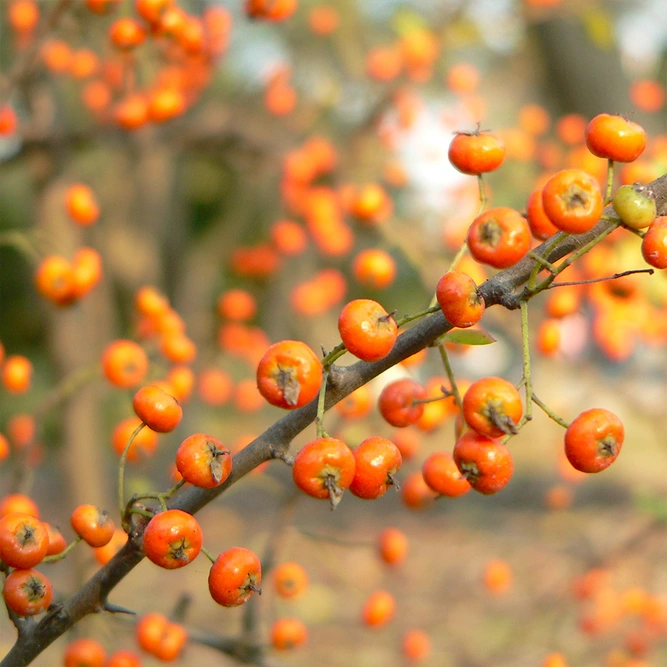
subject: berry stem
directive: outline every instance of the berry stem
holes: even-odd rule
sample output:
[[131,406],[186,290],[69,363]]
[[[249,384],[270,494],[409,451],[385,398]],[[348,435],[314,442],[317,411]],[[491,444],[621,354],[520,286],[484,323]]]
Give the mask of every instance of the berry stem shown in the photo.
[[212,552],[202,545],[201,550],[201,552],[212,562],[210,563],[215,563],[216,559],[215,554],[214,556]]
[[464,256],[468,250],[467,240],[462,243],[456,254],[452,260],[449,266],[447,271],[451,271],[455,269],[458,264]]
[[59,561],[65,558],[83,539],[81,536],[77,536],[72,542],[70,542],[62,552],[50,556],[46,556],[42,561],[42,563],[51,563]]
[[551,285],[557,276],[579,258],[588,252],[616,229],[619,225],[619,221],[609,221],[613,222],[599,234],[594,238],[569,256],[555,268],[555,272],[546,277],[544,280],[531,288],[529,284],[525,289],[525,299],[531,298]]
[[328,371],[328,370],[335,362],[338,359],[346,353],[347,349],[344,343],[340,343],[324,356],[322,363],[324,369]]
[[477,180],[479,192],[480,206],[478,212],[478,216],[482,214],[486,208],[487,202],[487,198],[485,184],[482,172],[477,175]]
[[427,309],[420,311],[417,313],[405,316],[395,321],[398,328],[403,326],[408,323],[421,318],[428,315],[436,312],[441,309],[439,305],[430,305]]
[[[451,386],[451,394],[453,396],[458,409],[461,415],[463,414],[462,398],[456,382],[455,376],[444,344],[443,342],[438,345],[438,350],[444,367]],[[457,438],[461,434],[457,433]]]
[[614,168],[614,162],[612,159],[608,159],[607,174],[607,184],[604,205],[608,205],[612,199],[613,186]]
[[133,432],[129,438],[121,456],[119,466],[118,489],[118,498],[121,521],[124,529],[127,531],[129,527],[126,517],[127,517],[127,512],[126,505],[124,501],[125,492],[124,491],[124,476],[128,452],[135,438],[146,425],[143,421]]
[[162,511],[166,511],[167,509],[166,501],[168,500],[186,483],[184,479],[180,479],[171,489],[165,492],[151,492],[133,496],[132,502],[135,502],[139,500],[154,499],[159,501],[161,506]]
[[560,425],[564,428],[568,428],[569,424],[554,412],[543,402],[533,393],[532,397],[532,401],[539,407],[544,411],[547,416]]
[[521,301],[521,324],[522,346],[523,368],[523,377],[522,382],[525,386],[525,399],[526,405],[524,415],[517,425],[518,429],[524,424],[532,419],[532,406],[533,394],[532,373],[529,338],[528,305],[527,301]]
[[[549,241],[545,248],[541,257],[544,261],[548,261],[545,258],[562,240],[568,236],[565,232],[557,232]],[[531,273],[527,283],[528,289],[534,289],[536,285],[537,277],[539,273],[541,264],[536,261],[536,263]],[[549,270],[552,274],[556,268],[553,264],[549,263]],[[531,255],[534,259],[538,256],[531,250]]]
[[533,259],[536,263],[544,268],[551,273],[555,273],[557,271],[556,267],[547,260],[542,256],[538,254],[531,250],[527,251],[527,256]]

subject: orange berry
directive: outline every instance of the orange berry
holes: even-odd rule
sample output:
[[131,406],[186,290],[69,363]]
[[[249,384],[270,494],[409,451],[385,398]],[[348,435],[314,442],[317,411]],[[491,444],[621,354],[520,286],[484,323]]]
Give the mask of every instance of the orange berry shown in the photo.
[[8,20],[11,27],[14,31],[20,34],[29,34],[34,31],[39,21],[39,9],[35,0],[12,0],[8,10]]
[[395,261],[391,255],[380,249],[372,248],[360,252],[354,259],[352,268],[355,279],[363,286],[378,290],[388,288],[394,281],[397,269]]
[[512,585],[513,579],[512,570],[505,561],[497,559],[492,559],[486,563],[484,568],[483,579],[486,589],[491,593],[495,595],[501,595],[509,591]]
[[302,225],[295,221],[283,219],[275,222],[271,228],[271,237],[274,245],[278,252],[284,255],[293,256],[298,255],[304,252],[307,246],[308,241],[306,232]]
[[[134,462],[152,455],[156,449],[158,444],[158,437],[156,432],[147,427],[143,427],[135,437],[127,453],[127,461]],[[115,452],[120,456],[123,452],[132,434],[142,422],[138,417],[130,417],[123,420],[116,425],[112,433],[112,445]]]
[[362,609],[362,619],[365,624],[373,628],[381,627],[390,622],[395,614],[396,606],[396,602],[393,596],[385,590],[378,590],[371,594],[367,599]]
[[29,359],[21,355],[11,355],[6,358],[1,370],[2,374],[2,383],[7,390],[13,393],[24,393],[29,390],[31,383],[31,379],[33,367]]
[[247,291],[239,288],[235,288],[227,291],[220,295],[217,302],[218,312],[222,318],[234,321],[239,321],[243,322],[251,319],[255,316],[257,309],[255,298]]
[[163,335],[160,339],[160,351],[164,357],[173,363],[182,364],[189,364],[193,362],[197,355],[197,348],[194,342],[186,335],[182,333],[173,333],[175,334]]
[[481,77],[479,70],[472,64],[465,62],[459,62],[451,66],[447,71],[445,79],[446,85],[453,93],[466,94],[474,92],[478,88]]
[[100,210],[93,191],[89,186],[81,183],[70,185],[66,193],[66,208],[73,221],[80,225],[85,226],[91,225],[99,219]]
[[92,248],[86,247],[80,247],[74,254],[71,265],[73,282],[72,289],[72,296],[76,299],[83,297],[95,287],[102,277],[102,260],[100,254]]
[[17,118],[13,108],[6,104],[0,106],[0,136],[10,136],[16,131],[18,124]]
[[19,413],[14,415],[7,421],[6,428],[7,435],[13,447],[18,450],[23,449],[31,445],[35,442],[36,430],[36,424],[33,416],[25,413]]
[[273,580],[276,591],[279,596],[283,598],[291,598],[299,596],[305,591],[308,585],[308,574],[302,565],[296,562],[288,561],[278,564],[273,573]]
[[308,19],[310,29],[315,34],[321,36],[325,36],[334,32],[338,27],[340,20],[339,12],[334,6],[327,4],[321,4],[313,7],[310,11]]
[[408,662],[412,664],[420,663],[426,660],[430,657],[432,650],[432,643],[430,637],[425,631],[417,629],[412,629],[405,632],[402,639],[402,648],[403,654]]
[[148,385],[139,389],[133,397],[133,407],[138,417],[150,428],[159,433],[165,433],[174,430],[182,418],[182,409],[176,398],[154,385]]
[[106,347],[102,356],[102,368],[105,376],[112,384],[121,388],[133,388],[140,384],[144,379],[148,371],[149,361],[145,352],[139,344],[130,340],[116,340]]
[[39,518],[40,513],[38,505],[32,499],[25,495],[20,493],[15,493],[3,497],[0,501],[0,518],[13,513],[20,513],[27,514],[36,518]]
[[37,289],[41,295],[59,305],[65,305],[71,303],[74,298],[73,290],[74,286],[74,276],[71,263],[65,258],[58,255],[47,255],[38,265],[35,276],[35,282]]
[[301,620],[294,618],[280,618],[275,621],[271,628],[271,642],[274,648],[281,650],[290,649],[305,644],[307,640],[307,629],[305,625]]
[[388,527],[381,532],[378,539],[378,552],[381,559],[386,563],[390,565],[398,565],[404,562],[407,556],[409,545],[407,537],[403,532],[396,528]]

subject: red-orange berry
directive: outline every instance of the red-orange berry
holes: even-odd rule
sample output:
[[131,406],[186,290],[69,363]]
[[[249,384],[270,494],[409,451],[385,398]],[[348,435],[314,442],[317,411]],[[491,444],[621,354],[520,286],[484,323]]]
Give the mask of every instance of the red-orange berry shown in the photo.
[[582,412],[568,427],[565,434],[565,452],[568,459],[574,468],[582,472],[591,473],[599,472],[605,469],[615,461],[622,447],[624,439],[624,426],[618,417],[609,411],[601,408],[594,408]]
[[58,528],[46,522],[42,522],[47,531],[48,537],[48,543],[47,556],[56,555],[62,552],[67,546],[66,540]]
[[473,220],[468,231],[467,240],[470,253],[476,261],[492,266],[499,269],[506,268],[515,264],[526,255],[531,245],[531,235],[529,225],[523,216],[517,210],[507,207],[495,207],[486,211]]
[[274,648],[281,650],[285,650],[297,647],[306,643],[308,634],[306,626],[300,619],[285,617],[276,620],[271,627],[271,642]]
[[348,446],[339,439],[328,437],[320,437],[306,444],[296,455],[292,469],[293,478],[296,485],[307,494],[320,499],[329,499],[333,507],[338,504],[344,492],[351,484],[354,478],[356,462],[354,455]]
[[89,638],[83,637],[73,640],[68,644],[63,657],[64,663],[64,667],[106,667],[106,652],[101,643]]
[[473,133],[457,133],[449,146],[448,153],[449,160],[455,168],[465,174],[477,175],[495,170],[503,163],[505,156],[505,146],[499,137],[487,132],[478,131]]
[[102,354],[102,368],[105,376],[113,385],[123,388],[133,388],[142,382],[148,372],[149,362],[146,353],[138,343],[130,340],[116,340],[109,344]]
[[38,518],[40,514],[38,505],[30,497],[20,493],[5,495],[0,502],[0,518],[1,518],[13,513],[23,513]]
[[386,385],[382,391],[378,400],[378,408],[383,418],[391,425],[397,427],[405,427],[416,422],[424,412],[424,404],[419,402],[426,398],[426,391],[422,385],[409,378],[402,378]]
[[371,248],[362,251],[355,257],[352,267],[353,274],[357,282],[363,286],[378,290],[384,289],[390,286],[394,281],[397,272],[396,263],[392,256],[383,250],[376,248]]
[[88,185],[77,183],[70,186],[67,191],[65,203],[68,213],[74,222],[82,226],[87,226],[91,225],[97,221],[100,214],[100,210],[94,192]]
[[430,657],[432,650],[432,643],[430,637],[425,631],[417,629],[412,629],[405,632],[402,639],[402,648],[403,654],[409,663],[416,664],[423,662]]
[[36,270],[35,277],[35,284],[39,293],[46,298],[59,305],[66,305],[70,303],[74,300],[74,275],[71,262],[64,257],[57,255],[48,255],[41,260]]
[[526,214],[529,226],[533,237],[539,240],[545,240],[560,230],[552,222],[544,211],[542,191],[542,188],[537,188],[529,195],[526,206]]
[[136,392],[133,398],[133,407],[136,414],[149,428],[159,433],[166,433],[176,429],[182,418],[182,409],[177,399],[156,385],[147,385]]
[[142,667],[142,662],[140,657],[135,652],[121,649],[110,655],[103,667]]
[[7,356],[1,369],[3,386],[9,391],[13,393],[24,393],[30,389],[32,372],[33,367],[29,359],[22,355],[10,355]]
[[379,360],[387,355],[393,347],[398,334],[398,330],[395,320],[378,302],[370,299],[356,299],[346,304],[340,314],[338,321],[338,327],[342,341],[350,352],[362,360],[371,362]]
[[408,539],[404,532],[394,527],[388,527],[381,532],[378,538],[377,546],[379,555],[382,560],[389,565],[398,565],[404,562],[407,556],[409,546]]
[[19,616],[32,616],[43,612],[50,606],[52,598],[52,587],[48,578],[42,573],[33,569],[14,569],[6,578],[3,585],[3,596],[5,603],[9,609]]
[[436,287],[436,295],[438,302],[445,317],[454,327],[465,328],[475,325],[481,318],[485,309],[485,303],[474,281],[468,274],[458,271],[451,271],[444,274],[440,279]]
[[145,528],[143,536],[143,549],[149,559],[154,563],[166,569],[174,569],[186,566],[195,559],[201,550],[203,539],[201,529],[195,517],[188,513],[177,509],[170,509],[154,515]]
[[367,626],[376,628],[384,626],[391,621],[395,614],[396,608],[396,603],[395,599],[389,592],[382,590],[378,590],[371,594],[367,599],[362,609],[362,620]]
[[84,504],[76,507],[69,518],[73,529],[86,543],[95,548],[103,547],[110,542],[115,531],[115,525],[107,510],[102,510],[97,506],[90,504]]
[[322,363],[309,346],[300,341],[284,340],[270,346],[260,361],[257,368],[257,385],[260,392],[269,403],[281,408],[292,409],[302,406],[311,401],[318,394],[322,379]]
[[227,479],[232,469],[232,457],[229,451],[222,442],[213,436],[199,433],[190,436],[181,442],[176,454],[176,466],[185,481],[201,488],[212,488],[220,485]]
[[667,268],[667,216],[659,216],[649,226],[642,240],[641,247],[642,256],[649,265],[659,269],[663,269]]
[[581,169],[572,168],[559,171],[546,182],[542,190],[542,201],[544,211],[551,221],[559,230],[575,234],[583,233],[591,229],[600,219],[603,209],[603,199],[599,184],[595,178]]
[[486,564],[484,568],[483,577],[484,584],[487,590],[494,595],[501,595],[509,591],[513,582],[513,574],[511,568],[505,561],[498,559],[491,559]]
[[296,562],[287,561],[281,563],[276,566],[273,572],[273,581],[276,592],[281,598],[292,598],[301,595],[306,589],[308,585],[308,574],[302,565]]
[[589,122],[585,134],[586,145],[591,152],[598,157],[621,162],[631,162],[638,158],[645,149],[647,142],[646,132],[640,125],[621,116],[603,113],[596,116]]
[[10,567],[27,569],[38,565],[47,554],[49,543],[48,532],[44,524],[35,517],[25,513],[14,512],[0,518],[0,560]]
[[501,442],[475,432],[467,432],[456,441],[453,452],[453,458],[461,473],[475,490],[486,495],[498,492],[510,481],[513,471],[513,461],[509,449]]
[[398,447],[391,441],[380,436],[371,436],[363,441],[354,451],[355,465],[355,472],[353,480],[349,488],[355,496],[366,499],[374,499],[384,495],[389,486],[396,484],[395,476],[402,463],[402,458]]
[[451,497],[457,497],[466,493],[472,488],[469,481],[462,475],[455,462],[451,454],[447,452],[434,452],[426,458],[422,466],[422,474],[425,482],[431,489],[440,495]]
[[261,593],[260,585],[261,581],[261,562],[255,553],[243,547],[232,547],[219,555],[210,570],[208,580],[209,591],[213,599],[219,604],[226,607],[234,607],[245,603],[255,591]]
[[492,438],[500,437],[506,434],[513,434],[517,432],[516,427],[523,413],[523,408],[520,395],[515,386],[502,378],[496,377],[487,377],[476,381],[468,388],[463,397],[463,415],[469,427],[482,434]]
[[[134,462],[152,455],[158,447],[158,437],[155,431],[145,426],[135,436],[127,453],[127,461]],[[123,452],[130,438],[137,428],[143,422],[137,417],[130,417],[123,420],[116,425],[112,433],[112,445],[115,452],[120,456]]]
[[168,618],[159,612],[151,612],[141,617],[136,625],[136,635],[139,646],[148,653],[165,662],[174,661],[179,657],[188,641],[188,634],[182,624],[170,622]]

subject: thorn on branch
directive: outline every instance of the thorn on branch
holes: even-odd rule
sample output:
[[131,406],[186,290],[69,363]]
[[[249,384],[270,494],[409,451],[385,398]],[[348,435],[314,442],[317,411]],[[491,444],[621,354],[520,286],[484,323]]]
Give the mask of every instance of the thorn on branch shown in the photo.
[[100,607],[99,611],[107,612],[113,614],[121,614],[136,615],[137,612],[121,606],[105,601]]
[[281,449],[271,446],[270,454],[273,459],[279,459],[285,462],[290,467],[294,465],[294,457],[289,454]]

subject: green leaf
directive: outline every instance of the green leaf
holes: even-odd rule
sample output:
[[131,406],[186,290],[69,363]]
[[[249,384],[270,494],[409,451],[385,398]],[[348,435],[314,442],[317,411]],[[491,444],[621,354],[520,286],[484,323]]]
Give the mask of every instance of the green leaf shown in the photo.
[[455,343],[465,345],[487,345],[496,342],[496,339],[489,334],[478,330],[466,330],[456,329],[448,332],[443,338],[443,342]]

